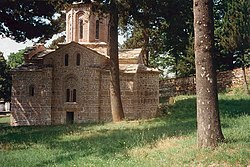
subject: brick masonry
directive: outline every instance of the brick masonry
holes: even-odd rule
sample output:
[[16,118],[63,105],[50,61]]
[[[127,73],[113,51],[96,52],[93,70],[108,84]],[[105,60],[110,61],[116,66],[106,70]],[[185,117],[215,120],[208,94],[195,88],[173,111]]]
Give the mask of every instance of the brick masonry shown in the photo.
[[[11,113],[11,125],[15,126],[18,125],[51,125],[51,107],[52,85],[52,68],[46,68],[40,69],[34,68],[29,71],[17,71],[12,74],[12,80],[13,88],[12,86]],[[30,95],[31,87],[35,88],[34,89],[34,96]]]
[[[195,75],[191,77],[181,78],[177,78],[161,80],[160,83],[160,96],[163,97],[167,98],[172,97],[177,95],[190,94],[195,94]],[[218,89],[219,91],[223,91],[227,89],[228,88],[234,88],[239,87],[243,85],[243,73],[241,68],[236,69],[217,73],[217,83]],[[249,82],[250,80],[250,67],[246,68],[246,75]]]

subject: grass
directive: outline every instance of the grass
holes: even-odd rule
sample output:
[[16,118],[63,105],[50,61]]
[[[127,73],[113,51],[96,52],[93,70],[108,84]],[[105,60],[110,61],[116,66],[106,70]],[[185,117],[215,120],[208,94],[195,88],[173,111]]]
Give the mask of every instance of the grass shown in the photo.
[[196,144],[196,127],[195,96],[179,96],[175,98],[176,102],[167,111],[165,116],[156,119],[135,121],[126,121],[119,123],[91,124],[51,126],[31,127],[10,127],[5,124],[9,121],[5,118],[0,118],[0,167],[15,166],[99,166],[120,166],[124,167],[137,166],[149,167],[153,166],[245,166],[250,165],[250,97],[242,94],[230,94],[219,95],[222,126],[226,141],[218,146],[215,150],[207,149],[197,149]]
[[0,114],[0,128],[4,127],[8,127],[9,125],[10,120],[9,116],[3,115],[1,116]]

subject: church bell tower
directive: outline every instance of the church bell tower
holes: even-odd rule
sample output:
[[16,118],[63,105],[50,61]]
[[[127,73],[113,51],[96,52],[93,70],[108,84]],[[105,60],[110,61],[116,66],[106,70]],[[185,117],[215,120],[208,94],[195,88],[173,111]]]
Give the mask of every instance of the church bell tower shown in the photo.
[[92,3],[77,2],[72,4],[71,8],[66,11],[66,42],[68,43],[72,41],[87,45],[91,47],[91,45],[103,44],[102,45],[109,43],[108,42],[108,24],[109,20],[108,16],[103,16],[101,17],[97,14],[92,11]]

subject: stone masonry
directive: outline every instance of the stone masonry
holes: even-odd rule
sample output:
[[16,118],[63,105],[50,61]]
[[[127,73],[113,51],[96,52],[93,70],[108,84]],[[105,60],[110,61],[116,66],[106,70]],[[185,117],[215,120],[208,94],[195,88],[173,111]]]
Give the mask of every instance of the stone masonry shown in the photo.
[[[191,76],[191,77],[180,78],[176,78],[161,80],[160,83],[160,97],[169,98],[169,97],[173,97],[178,95],[191,94],[195,94],[195,76]],[[241,68],[237,68],[237,69],[220,72],[217,75],[217,83],[218,89],[219,91],[223,91],[229,88],[235,88],[239,87],[243,85],[243,73]],[[246,69],[246,73],[247,79],[250,83],[250,67],[249,67],[247,68]]]

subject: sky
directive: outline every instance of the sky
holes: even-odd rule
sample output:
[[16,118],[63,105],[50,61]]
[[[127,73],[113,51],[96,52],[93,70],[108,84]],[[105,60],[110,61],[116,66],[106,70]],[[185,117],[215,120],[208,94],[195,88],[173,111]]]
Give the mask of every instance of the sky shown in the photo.
[[23,49],[28,46],[32,46],[33,45],[32,41],[28,41],[25,43],[18,43],[13,40],[12,40],[9,38],[0,38],[0,51],[3,52],[5,59],[7,59],[7,56],[11,53],[16,53],[18,50]]
[[[0,36],[0,51],[3,52],[5,59],[7,59],[7,58],[10,54],[11,53],[15,53],[22,49],[25,49],[26,47],[33,46],[33,42],[30,40],[29,40],[24,43],[25,42],[19,43],[18,43],[13,40],[9,38],[1,38]],[[124,40],[125,40],[123,36],[119,36],[119,38],[118,39],[120,44],[122,44]],[[50,42],[57,37],[59,36],[53,36],[53,39],[48,41]]]

